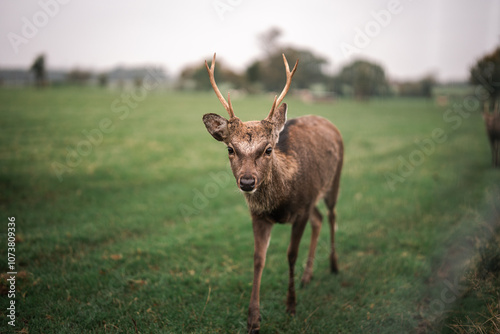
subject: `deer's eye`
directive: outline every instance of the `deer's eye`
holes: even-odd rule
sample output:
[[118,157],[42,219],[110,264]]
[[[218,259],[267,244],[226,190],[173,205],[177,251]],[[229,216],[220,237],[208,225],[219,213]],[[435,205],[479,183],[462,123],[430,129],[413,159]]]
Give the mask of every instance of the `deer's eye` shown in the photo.
[[269,147],[265,150],[265,154],[269,156],[271,155],[273,149],[271,148],[273,147]]
[[228,152],[230,155],[234,154],[234,149],[232,147],[227,147],[228,151]]

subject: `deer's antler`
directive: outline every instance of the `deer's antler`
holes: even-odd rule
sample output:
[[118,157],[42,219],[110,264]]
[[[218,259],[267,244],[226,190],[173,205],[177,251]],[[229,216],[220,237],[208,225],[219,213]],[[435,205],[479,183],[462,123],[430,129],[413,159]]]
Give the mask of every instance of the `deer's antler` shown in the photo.
[[218,88],[216,83],[215,80],[214,73],[215,67],[216,53],[214,53],[212,62],[210,68],[208,65],[207,61],[205,61],[205,65],[208,72],[211,84],[212,87],[218,98],[224,107],[227,111],[230,117],[230,118],[234,118],[235,116],[231,103],[230,96],[228,92],[228,101],[227,103],[225,99]]
[[285,67],[286,71],[286,78],[287,78],[285,86],[278,98],[276,95],[270,112],[267,118],[269,120],[271,120],[273,116],[274,112],[279,106],[286,95],[289,89],[291,84],[292,78],[297,68],[298,62],[298,58],[297,60],[294,67],[293,67],[292,71],[290,71],[288,62],[284,54],[282,54]]

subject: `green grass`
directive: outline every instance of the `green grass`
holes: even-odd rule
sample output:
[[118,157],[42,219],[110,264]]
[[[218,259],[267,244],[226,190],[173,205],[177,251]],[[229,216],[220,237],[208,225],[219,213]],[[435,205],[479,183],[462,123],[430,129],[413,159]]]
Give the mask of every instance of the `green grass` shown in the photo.
[[[245,333],[252,277],[253,237],[245,199],[239,194],[229,168],[225,148],[207,133],[200,117],[206,112],[225,113],[213,94],[171,93],[150,92],[144,99],[128,104],[120,92],[91,89],[66,88],[41,90],[0,89],[0,209],[3,221],[1,233],[1,274],[7,273],[7,217],[16,217],[17,313],[15,329],[7,325],[6,281],[3,275],[0,328],[34,333]],[[345,144],[345,159],[338,210],[337,248],[341,273],[335,276],[328,272],[328,227],[325,223],[321,232],[313,282],[298,292],[297,316],[291,318],[285,312],[289,226],[275,226],[263,276],[261,292],[262,333],[368,333],[441,332],[466,316],[454,310],[460,307],[470,315],[486,311],[491,299],[458,297],[452,302],[443,302],[442,295],[447,283],[462,279],[480,253],[475,242],[483,230],[493,202],[498,202],[500,171],[491,168],[489,149],[480,113],[473,113],[456,128],[442,118],[446,110],[426,100],[375,100],[367,103],[341,100],[331,104],[308,104],[289,98],[289,118],[313,113],[330,119],[342,131]],[[265,118],[273,99],[268,96],[234,98],[235,113],[244,121]],[[432,132],[440,127],[447,139],[434,145],[427,155],[414,142],[432,140]],[[301,274],[310,237],[308,228],[301,244],[297,277]],[[416,162],[403,178],[400,158]],[[387,180],[388,175],[401,176],[391,187]],[[91,143],[81,131],[85,129],[94,135]]]

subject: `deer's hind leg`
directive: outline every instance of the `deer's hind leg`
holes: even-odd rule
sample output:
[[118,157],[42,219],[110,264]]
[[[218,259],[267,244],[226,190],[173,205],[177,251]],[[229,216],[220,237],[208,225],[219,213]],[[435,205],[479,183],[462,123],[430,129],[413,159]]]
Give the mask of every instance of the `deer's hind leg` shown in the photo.
[[296,307],[296,299],[294,279],[295,275],[295,264],[297,259],[300,241],[302,237],[305,227],[309,218],[308,213],[304,213],[306,214],[299,215],[292,224],[292,229],[291,240],[290,244],[288,248],[289,274],[289,286],[287,296],[286,309],[289,314],[295,315]]
[[335,241],[336,219],[336,212],[335,208],[337,201],[339,190],[340,178],[341,166],[337,171],[332,187],[325,197],[325,203],[327,207],[328,211],[328,218],[330,226],[330,237],[331,241],[330,260],[330,267],[332,273],[338,273],[338,268],[337,257],[335,247]]
[[494,167],[500,167],[500,139],[496,139],[494,142],[493,147],[493,151]]

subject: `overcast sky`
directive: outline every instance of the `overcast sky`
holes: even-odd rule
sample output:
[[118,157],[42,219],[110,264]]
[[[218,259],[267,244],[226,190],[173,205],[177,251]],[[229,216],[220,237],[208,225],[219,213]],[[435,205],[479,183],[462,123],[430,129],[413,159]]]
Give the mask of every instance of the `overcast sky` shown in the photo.
[[328,60],[332,72],[356,58],[370,59],[382,65],[391,79],[413,79],[432,73],[442,80],[467,79],[469,67],[481,56],[500,45],[500,0],[367,0],[357,1],[309,0],[305,1],[251,0],[180,0],[174,1],[134,0],[40,0],[32,1],[0,0],[0,68],[29,66],[38,54],[45,52],[49,69],[67,69],[75,67],[97,71],[108,70],[118,65],[162,65],[175,76],[185,64],[198,64],[215,53],[235,70],[241,70],[262,54],[257,35],[273,27],[279,27],[283,32],[281,43],[309,49]]

